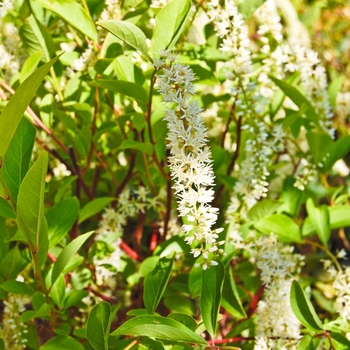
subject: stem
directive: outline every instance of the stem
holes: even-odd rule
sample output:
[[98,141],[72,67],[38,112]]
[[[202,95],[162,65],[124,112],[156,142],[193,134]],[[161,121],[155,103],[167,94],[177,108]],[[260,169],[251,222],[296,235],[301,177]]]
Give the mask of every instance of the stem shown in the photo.
[[316,242],[306,240],[301,244],[308,244],[316,247],[324,251],[330,258],[331,259],[338,270],[338,271],[342,271],[342,269],[336,257],[330,252],[328,248]]

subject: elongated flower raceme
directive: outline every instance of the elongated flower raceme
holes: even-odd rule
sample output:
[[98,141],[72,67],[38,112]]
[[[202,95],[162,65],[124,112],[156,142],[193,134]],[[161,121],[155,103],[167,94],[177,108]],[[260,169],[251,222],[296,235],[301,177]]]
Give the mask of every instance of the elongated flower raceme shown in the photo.
[[160,72],[158,76],[158,90],[167,106],[164,119],[167,121],[169,130],[167,138],[170,150],[169,165],[174,183],[173,187],[177,196],[180,216],[185,217],[187,222],[182,228],[186,236],[185,241],[189,244],[197,245],[191,251],[195,258],[201,255],[204,259],[203,270],[212,265],[218,265],[214,258],[224,251],[217,247],[225,242],[217,242],[218,235],[223,229],[211,229],[217,220],[218,209],[211,206],[214,194],[212,187],[214,186],[214,176],[210,149],[207,145],[207,130],[200,116],[201,109],[198,105],[198,102],[193,100],[194,90],[193,82],[195,78],[194,74],[190,67],[176,62],[176,55],[164,50],[161,54],[161,59],[155,61],[155,66]]

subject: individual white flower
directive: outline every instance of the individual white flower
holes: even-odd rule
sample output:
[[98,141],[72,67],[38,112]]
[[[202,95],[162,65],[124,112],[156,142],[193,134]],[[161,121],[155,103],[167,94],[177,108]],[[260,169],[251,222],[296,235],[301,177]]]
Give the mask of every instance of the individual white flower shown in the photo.
[[213,248],[220,244],[216,242],[220,230],[213,230],[212,226],[216,223],[218,209],[211,207],[210,203],[213,199],[214,174],[212,168],[211,152],[207,144],[207,130],[200,116],[201,109],[197,101],[193,100],[195,76],[191,68],[176,62],[176,55],[163,50],[160,54],[162,61],[157,63],[156,68],[162,67],[161,73],[158,74],[158,90],[162,96],[164,102],[169,103],[169,107],[165,111],[164,118],[167,122],[169,131],[167,137],[170,154],[168,161],[174,183],[173,187],[178,200],[178,208],[180,216],[189,216],[191,224],[183,225],[183,231],[186,235],[185,241],[189,244],[193,243],[200,246],[191,251],[196,256],[200,255],[204,258],[203,269],[212,266],[213,257],[217,256],[223,250]]
[[67,176],[69,176],[71,175],[71,171],[68,170],[65,164],[58,162],[58,164],[52,169],[54,176],[57,180],[60,180]]

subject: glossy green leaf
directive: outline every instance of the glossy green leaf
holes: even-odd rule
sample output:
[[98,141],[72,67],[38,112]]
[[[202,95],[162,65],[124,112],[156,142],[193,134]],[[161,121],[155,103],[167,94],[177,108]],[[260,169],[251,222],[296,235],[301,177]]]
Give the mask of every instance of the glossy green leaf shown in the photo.
[[63,303],[64,302],[66,285],[64,277],[62,274],[60,274],[53,285],[51,286],[50,290],[49,295],[52,301],[61,309],[62,309]]
[[331,332],[331,336],[335,349],[340,350],[349,350],[350,348],[350,340],[342,334],[338,332]]
[[314,205],[313,201],[310,197],[306,202],[306,206],[307,210],[310,220],[316,231],[322,243],[326,245],[330,237],[331,232],[330,223],[329,212],[326,205],[322,205],[318,208]]
[[5,290],[7,292],[14,294],[28,295],[32,295],[33,293],[33,291],[31,287],[26,283],[14,280],[10,280],[5,282],[0,285],[1,289]]
[[120,146],[118,147],[121,149],[135,149],[143,152],[147,154],[152,155],[153,153],[153,145],[149,142],[141,143],[131,139],[127,139],[129,140],[124,140]]
[[145,306],[149,314],[153,314],[157,307],[162,297],[170,277],[174,257],[174,253],[171,257],[164,257],[160,258],[155,267],[150,273],[146,275],[144,282],[144,291],[143,298]]
[[65,298],[63,305],[64,308],[67,309],[73,306],[76,306],[81,300],[89,295],[89,292],[86,290],[71,290],[66,293]]
[[23,118],[17,128],[8,148],[6,161],[3,166],[2,173],[5,183],[11,194],[14,201],[16,203],[20,184],[28,170],[32,154],[32,151],[36,134],[36,130],[27,119]]
[[38,20],[32,15],[27,19],[27,20],[38,42],[43,53],[44,57],[46,61],[49,61],[51,57],[53,49],[53,42],[51,37],[48,32]]
[[197,329],[197,323],[195,319],[187,314],[175,312],[168,314],[168,318],[174,319],[175,320],[184,325],[188,328],[194,331]]
[[81,209],[79,217],[79,224],[81,223],[90,217],[99,213],[115,200],[117,199],[113,197],[102,197],[100,198],[96,198],[90,202],[89,202]]
[[155,56],[160,50],[169,48],[173,44],[175,43],[182,31],[188,14],[191,7],[191,1],[187,0],[172,0],[162,9],[158,13],[155,18],[155,25],[152,38],[152,42],[153,52]]
[[49,247],[51,248],[55,246],[65,235],[72,227],[74,223],[78,217],[79,213],[79,200],[75,197],[70,197],[63,200],[57,203],[46,212],[46,216],[48,225],[48,229]]
[[162,340],[167,340],[177,342],[184,342],[201,344],[206,345],[207,343],[204,339],[179,322],[169,318],[158,316],[139,316],[127,321],[115,331],[111,333],[112,336],[129,335],[136,337],[141,336],[146,336]]
[[24,312],[21,316],[21,318],[23,322],[27,322],[35,318],[41,318],[47,316],[49,316],[51,313],[51,309],[49,304],[45,303],[44,303],[36,310],[29,310]]
[[33,253],[38,254],[39,264],[40,265],[45,262],[48,249],[48,243],[47,224],[44,212],[45,177],[46,177],[48,166],[48,155],[46,152],[42,152],[37,160],[27,173],[24,178],[19,188],[17,206],[17,222],[19,230],[31,245],[33,250]]
[[258,221],[254,226],[255,228],[263,233],[268,234],[274,233],[278,238],[282,242],[288,243],[293,242],[300,242],[302,241],[299,227],[291,218],[283,214],[273,214]]
[[297,350],[317,350],[320,340],[319,338],[313,338],[310,334],[306,334],[302,339],[299,344]]
[[331,150],[333,147],[333,140],[330,135],[326,133],[316,132],[308,132],[306,135],[308,142],[311,154],[314,160],[315,164],[318,164],[324,160],[326,156]]
[[343,206],[336,206],[328,207],[329,213],[329,217],[330,225],[331,229],[333,229],[350,226],[350,207],[345,205]]
[[140,345],[139,350],[165,350],[165,348],[162,342],[160,341],[155,340],[151,339],[148,337],[139,337],[138,341],[141,346]]
[[153,61],[148,54],[148,49],[146,41],[146,37],[142,30],[138,27],[130,22],[114,20],[102,20],[95,23],[108,31],[112,34],[143,54],[149,61]]
[[310,330],[314,331],[319,332],[323,330],[323,326],[313,306],[306,296],[304,292],[298,282],[294,280],[292,284],[291,291],[290,301],[291,303],[291,307],[295,315],[304,326]]
[[17,128],[26,109],[49,70],[58,59],[58,56],[42,66],[32,73],[20,86],[4,108],[0,118],[0,162],[4,163],[6,160],[5,155],[6,153],[12,138]]
[[108,339],[110,327],[110,320],[111,308],[109,303],[102,301],[93,307],[89,315],[87,323],[86,336],[92,346],[96,350],[108,350]]
[[21,83],[37,69],[38,65],[40,62],[42,56],[42,52],[38,51],[40,52],[36,52],[30,55],[25,62],[22,67],[20,75],[20,83]]
[[268,76],[285,94],[287,96],[300,108],[304,105],[307,109],[306,113],[307,117],[317,125],[319,124],[319,118],[317,113],[314,108],[311,104],[306,98],[298,89],[286,82],[278,79],[272,76]]
[[78,350],[83,350],[85,349],[83,345],[81,344],[75,339],[67,335],[57,335],[52,338],[48,340],[45,344],[40,347],[40,350],[73,350],[71,349]]
[[8,201],[1,197],[0,198],[0,217],[10,218],[15,219],[16,217],[15,213],[14,213],[13,209],[9,203]]
[[148,96],[146,90],[141,86],[135,83],[127,81],[119,80],[108,80],[100,79],[91,82],[89,85],[107,89],[117,93],[123,94],[145,104],[148,102]]
[[28,265],[29,261],[26,260],[21,254],[17,245],[11,249],[4,257],[0,263],[0,274],[6,278],[7,280],[14,279],[15,279],[22,270]]
[[[337,160],[344,158],[348,153],[350,150],[350,135],[347,135],[340,138],[334,143],[332,148],[328,150],[324,163],[324,167],[326,171],[329,171]],[[322,147],[324,147],[323,144]]]
[[218,265],[207,269],[202,271],[202,290],[200,302],[200,307],[204,324],[209,334],[213,337],[215,333],[220,305],[221,305],[223,284],[224,283],[225,275],[224,267],[221,261],[218,261]]
[[237,318],[246,318],[247,316],[245,311],[241,303],[240,299],[232,273],[231,267],[229,264],[226,269],[225,277],[224,282],[222,294],[222,306],[230,313]]
[[261,219],[269,215],[274,213],[281,205],[282,204],[280,201],[272,200],[267,198],[262,200],[257,203],[249,210],[248,215],[249,220],[254,221],[260,220]]
[[56,262],[55,263],[52,271],[51,280],[51,284],[53,285],[58,277],[64,270],[64,269],[69,262],[85,242],[94,232],[95,231],[91,231],[89,232],[79,236],[69,243],[62,251],[58,257]]
[[63,0],[58,1],[42,0],[36,0],[37,3],[48,10],[54,12],[72,26],[85,35],[94,41],[97,41],[97,33],[95,25],[89,16],[84,9],[79,3],[75,1]]

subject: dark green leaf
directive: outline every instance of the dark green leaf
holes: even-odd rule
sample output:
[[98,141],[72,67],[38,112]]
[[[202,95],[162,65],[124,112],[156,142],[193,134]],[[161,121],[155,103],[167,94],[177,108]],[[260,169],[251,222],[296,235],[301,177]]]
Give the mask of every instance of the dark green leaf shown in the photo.
[[21,318],[23,322],[27,322],[35,318],[41,318],[47,316],[49,316],[51,313],[51,309],[49,304],[45,303],[43,303],[37,310],[33,310],[25,311],[21,316]]
[[70,197],[63,200],[57,203],[47,211],[46,216],[48,225],[48,229],[49,247],[51,248],[55,246],[65,235],[71,228],[76,220],[79,214],[79,202],[76,197]]
[[159,11],[155,18],[155,25],[153,33],[152,40],[153,53],[157,55],[160,50],[170,48],[168,47],[175,43],[182,31],[188,14],[191,7],[191,1],[187,0],[173,0],[167,4],[164,8]]
[[333,142],[333,146],[326,155],[325,161],[324,162],[324,166],[326,171],[330,170],[336,161],[346,156],[350,150],[350,136],[346,135],[339,139],[334,143]]
[[291,303],[291,307],[295,315],[304,326],[310,330],[318,332],[322,331],[323,329],[322,323],[317,315],[313,306],[306,296],[304,292],[298,282],[294,280],[292,284],[290,301]]
[[7,200],[6,200],[1,197],[0,198],[0,217],[10,218],[15,219],[16,217],[15,213],[14,213],[13,209]]
[[92,346],[96,350],[108,350],[108,339],[110,327],[110,320],[111,308],[109,303],[102,301],[94,306],[89,315],[87,323],[86,336]]
[[107,89],[117,93],[123,94],[147,105],[148,100],[148,96],[146,90],[141,86],[135,83],[127,81],[119,80],[108,80],[100,79],[91,82],[89,85]]
[[222,291],[225,275],[224,267],[221,261],[218,261],[218,265],[202,271],[202,290],[200,303],[200,307],[204,324],[207,330],[213,338],[215,331],[217,324],[217,320],[222,298]]
[[64,269],[69,262],[76,253],[85,242],[94,232],[95,231],[91,231],[89,232],[79,236],[69,243],[62,251],[58,257],[56,262],[55,263],[52,271],[51,280],[51,284],[53,285],[58,277],[64,270]]
[[338,332],[331,332],[331,334],[330,334],[333,341],[333,344],[337,350],[349,350],[350,348],[350,341],[342,334]]
[[14,280],[9,280],[11,281],[7,281],[1,284],[0,287],[7,292],[15,294],[28,295],[32,295],[33,293],[33,291],[31,287],[26,283]]
[[299,227],[291,218],[283,214],[274,214],[264,218],[255,223],[254,227],[265,234],[269,234],[273,233],[277,236],[279,241],[287,243],[294,242],[300,242],[302,241]]
[[111,334],[112,336],[129,335],[136,337],[141,336],[145,336],[163,340],[167,340],[177,342],[184,342],[201,344],[205,345],[208,343],[201,337],[182,324],[172,319],[159,316],[139,316],[127,321],[123,325],[113,332]]
[[224,282],[222,294],[222,306],[230,313],[237,318],[246,318],[247,316],[245,311],[241,303],[239,295],[233,278],[232,271],[229,264],[226,269],[225,277]]
[[40,347],[40,350],[73,350],[71,349],[78,350],[83,350],[85,349],[83,345],[73,338],[67,335],[56,335],[45,343],[45,344]]
[[95,23],[108,31],[112,34],[137,50],[141,53],[150,61],[153,61],[148,54],[148,49],[146,41],[146,37],[142,30],[130,22],[114,20],[102,20]]
[[23,118],[17,128],[8,148],[7,152],[6,161],[3,166],[2,173],[5,182],[13,198],[14,202],[17,202],[18,191],[21,182],[28,170],[31,158],[36,132],[35,128],[32,125],[27,119]]
[[146,275],[144,282],[144,292],[143,297],[145,306],[149,314],[153,314],[157,307],[161,299],[167,285],[170,275],[174,257],[174,253],[170,258],[166,257],[160,258],[155,267],[150,273]]
[[48,166],[48,155],[46,152],[42,152],[37,160],[27,173],[24,178],[19,188],[17,207],[17,222],[19,230],[31,245],[33,253],[38,254],[39,266],[45,262],[48,249],[48,244],[47,223],[44,214],[44,204],[45,182]]
[[16,130],[27,107],[34,96],[42,81],[54,63],[58,60],[59,56],[42,66],[29,76],[20,86],[5,107],[0,117],[0,162],[6,161],[5,156],[11,140]]
[[310,334],[306,334],[302,339],[299,344],[297,350],[317,350],[320,340],[319,338],[313,338]]
[[318,164],[324,161],[327,154],[330,153],[333,147],[333,141],[330,135],[325,133],[317,132],[308,132],[306,136],[307,138],[310,149],[310,151],[315,163]]
[[131,139],[127,139],[126,141],[125,139],[119,147],[121,149],[135,149],[143,152],[147,154],[152,155],[153,153],[153,145],[149,142],[141,143]]
[[298,89],[284,81],[278,79],[272,76],[268,76],[285,94],[287,96],[300,108],[304,105],[307,109],[306,113],[308,118],[314,122],[317,126],[319,123],[318,119],[319,121],[318,115],[314,108],[311,104],[306,98]]
[[316,231],[322,243],[326,245],[330,237],[331,232],[330,223],[329,213],[326,205],[323,205],[318,208],[315,206],[312,199],[308,198],[306,205],[307,211],[309,215],[310,220]]
[[112,197],[102,197],[100,198],[96,198],[90,202],[88,203],[81,209],[79,217],[79,224],[81,223],[90,217],[100,212],[108,206],[112,201],[116,200],[116,198]]
[[195,319],[187,314],[174,312],[176,313],[170,313],[167,317],[175,320],[184,325],[188,328],[194,331],[197,329],[197,323]]
[[37,3],[48,10],[53,12],[62,18],[68,23],[82,33],[97,43],[97,33],[96,28],[93,22],[89,16],[83,8],[79,3],[75,1],[63,0],[58,1],[42,0],[36,0]]

